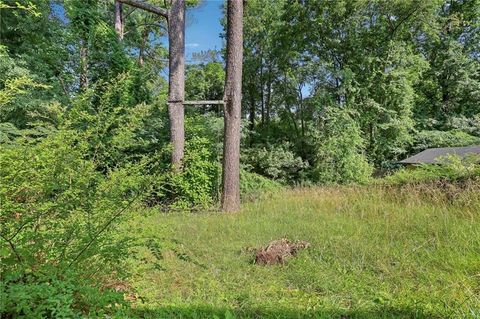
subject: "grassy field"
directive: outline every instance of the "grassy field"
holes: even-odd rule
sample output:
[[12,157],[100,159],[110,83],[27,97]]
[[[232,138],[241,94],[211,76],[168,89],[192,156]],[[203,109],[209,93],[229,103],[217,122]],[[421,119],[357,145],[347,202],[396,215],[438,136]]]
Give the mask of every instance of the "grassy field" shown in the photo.
[[[410,186],[401,188],[363,187],[341,187],[289,190],[244,205],[242,213],[228,215],[216,213],[178,214],[160,214],[154,211],[141,213],[126,225],[125,231],[143,242],[132,255],[129,266],[134,273],[130,280],[137,294],[135,314],[145,318],[480,318],[480,186],[476,184],[457,186]],[[312,246],[284,265],[272,266],[254,265],[248,247],[259,247],[282,237],[310,242]]]

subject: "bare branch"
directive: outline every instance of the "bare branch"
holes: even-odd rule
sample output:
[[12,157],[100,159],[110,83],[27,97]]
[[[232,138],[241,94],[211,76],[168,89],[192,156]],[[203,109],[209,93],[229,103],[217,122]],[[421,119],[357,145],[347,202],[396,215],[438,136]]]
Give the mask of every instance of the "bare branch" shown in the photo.
[[168,10],[163,8],[152,5],[146,2],[145,2],[138,0],[118,0],[118,1],[131,6],[162,16],[168,19]]
[[184,100],[183,105],[212,105],[221,104],[221,105],[225,104],[225,101],[219,100],[205,100],[201,101],[185,101]]

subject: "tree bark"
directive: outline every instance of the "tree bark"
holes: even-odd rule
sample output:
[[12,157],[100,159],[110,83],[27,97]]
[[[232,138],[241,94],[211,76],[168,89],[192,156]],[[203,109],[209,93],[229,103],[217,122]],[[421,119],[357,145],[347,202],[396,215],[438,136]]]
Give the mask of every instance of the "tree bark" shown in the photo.
[[256,103],[255,98],[255,88],[254,84],[251,84],[250,89],[250,100],[249,119],[249,123],[250,139],[249,137],[250,142],[250,146],[254,145],[253,144],[253,140],[256,117],[255,110]]
[[262,127],[264,126],[265,122],[265,96],[264,91],[265,86],[264,79],[264,71],[263,58],[261,54],[260,56],[260,92],[261,98],[260,96],[261,102],[261,123]]
[[185,5],[184,0],[173,0],[171,10],[170,8],[168,19],[169,53],[169,85],[168,108],[170,123],[171,144],[173,148],[171,161],[174,170],[181,170],[184,153],[185,136],[184,131],[184,108],[183,104],[184,98],[185,74],[185,17]]
[[122,41],[124,37],[124,30],[123,11],[123,4],[119,1],[115,0],[115,29],[120,41]]
[[85,39],[81,39],[80,42],[80,90],[83,90],[82,91],[87,89],[89,85],[88,76],[88,47],[87,40]]
[[227,61],[225,90],[224,123],[225,121],[224,134],[223,169],[222,182],[223,180],[222,196],[221,200],[222,204],[222,210],[228,212],[234,212],[240,210],[240,132],[242,88],[243,43],[243,0],[229,0],[227,4]]
[[[173,150],[172,151],[171,163],[174,170],[179,171],[182,169],[182,163],[184,155],[185,134],[184,131],[184,109],[183,105],[184,99],[185,75],[185,10],[185,0],[172,0],[170,10],[155,6],[140,0],[117,0],[117,1],[167,18],[168,22],[169,56],[169,83],[168,106],[170,125],[170,138]],[[143,63],[142,58],[140,54],[139,59],[140,64]]]
[[141,42],[139,50],[139,54],[138,59],[139,65],[143,67],[144,63],[144,59],[145,49],[147,43],[149,32],[149,30],[147,26],[145,26],[143,32],[142,30]]
[[267,124],[268,127],[270,121],[271,103],[271,91],[272,87],[271,72],[272,72],[270,68],[269,68],[268,72],[269,72],[268,76],[267,85],[266,107],[265,123]]
[[116,0],[118,1],[129,5],[138,8],[155,14],[160,15],[166,18],[168,18],[169,14],[168,10],[155,6],[143,1],[139,0]]

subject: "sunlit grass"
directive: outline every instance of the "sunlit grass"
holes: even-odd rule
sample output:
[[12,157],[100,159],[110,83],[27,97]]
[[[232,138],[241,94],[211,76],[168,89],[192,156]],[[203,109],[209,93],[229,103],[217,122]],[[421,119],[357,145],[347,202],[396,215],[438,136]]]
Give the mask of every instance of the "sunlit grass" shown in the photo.
[[[241,317],[301,318],[305,317],[346,318],[451,318],[480,316],[480,193],[478,183],[447,188],[430,185],[389,189],[378,187],[341,187],[289,190],[244,205],[242,213],[234,214],[211,213],[205,214],[163,214],[152,212],[140,214],[126,226],[127,231],[137,237],[151,238],[151,244],[139,248],[130,265],[135,274],[131,281],[139,296],[135,306],[145,316],[153,318],[172,317],[188,318]],[[252,264],[252,255],[245,248],[262,246],[272,240],[283,237],[311,242],[311,247],[283,266],[260,266]]]

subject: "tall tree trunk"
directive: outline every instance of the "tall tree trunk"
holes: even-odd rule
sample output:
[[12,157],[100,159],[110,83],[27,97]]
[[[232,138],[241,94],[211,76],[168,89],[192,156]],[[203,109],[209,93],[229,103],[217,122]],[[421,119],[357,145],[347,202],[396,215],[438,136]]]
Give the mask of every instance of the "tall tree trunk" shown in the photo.
[[115,3],[115,29],[120,41],[122,41],[124,37],[124,30],[123,11],[123,4],[120,2],[116,0]]
[[250,140],[250,145],[254,144],[253,143],[253,139],[255,124],[255,103],[256,105],[255,97],[255,85],[251,82],[249,92],[250,90],[250,101],[249,120]]
[[303,85],[299,85],[298,89],[299,103],[299,109],[301,125],[301,128],[302,138],[300,142],[302,146],[303,144],[305,133],[305,117],[304,102],[302,93],[302,89]]
[[139,0],[116,0],[118,1],[160,16],[167,18],[168,22],[169,56],[169,83],[168,106],[170,125],[170,140],[173,147],[171,161],[173,169],[177,171],[181,171],[184,154],[185,135],[184,132],[184,109],[183,105],[184,99],[185,75],[185,0],[171,0],[171,6],[170,10],[155,6],[145,1]]
[[263,58],[261,54],[260,59],[260,84],[261,104],[261,123],[263,127],[265,123],[265,98],[264,89],[265,89],[263,65]]
[[243,0],[229,0],[227,4],[227,66],[226,71],[224,120],[225,124],[224,131],[223,172],[222,179],[223,183],[221,203],[223,211],[230,212],[234,212],[240,210],[240,127],[241,115],[242,83],[243,47]]
[[145,29],[142,32],[141,44],[140,44],[138,60],[140,66],[143,66],[144,64],[144,59],[145,49],[147,42],[148,38],[149,30],[145,25]]
[[270,121],[271,103],[271,89],[272,84],[271,75],[271,70],[269,67],[268,71],[267,90],[266,102],[266,106],[265,123],[268,125]]
[[89,84],[88,77],[88,47],[87,40],[85,39],[81,39],[80,42],[80,88],[81,90],[85,90],[87,89]]
[[168,109],[169,113],[171,141],[173,149],[171,159],[174,170],[181,170],[184,153],[184,146],[185,142],[184,131],[184,108],[183,104],[184,100],[185,72],[185,44],[184,40],[185,36],[185,5],[184,0],[173,0],[168,19],[169,53],[169,84]]

